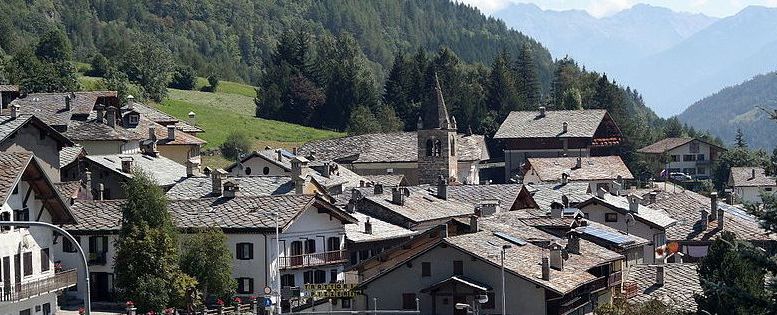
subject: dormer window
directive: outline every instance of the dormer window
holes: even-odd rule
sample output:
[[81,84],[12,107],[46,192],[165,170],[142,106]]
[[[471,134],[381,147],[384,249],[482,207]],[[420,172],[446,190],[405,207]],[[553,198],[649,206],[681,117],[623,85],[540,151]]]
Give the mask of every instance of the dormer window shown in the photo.
[[132,114],[128,116],[129,124],[133,125],[137,125],[139,122],[139,115],[135,114]]

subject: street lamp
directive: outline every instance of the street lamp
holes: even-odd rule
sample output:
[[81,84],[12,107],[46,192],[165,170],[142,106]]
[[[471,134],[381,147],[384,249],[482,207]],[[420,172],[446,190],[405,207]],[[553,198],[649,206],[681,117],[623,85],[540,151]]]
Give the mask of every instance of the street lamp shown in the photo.
[[0,221],[0,226],[28,226],[26,227],[34,226],[48,228],[58,232],[68,239],[72,243],[76,245],[77,250],[81,257],[81,261],[83,269],[83,276],[85,280],[85,289],[86,293],[84,299],[84,310],[86,315],[91,315],[91,309],[90,284],[87,260],[83,250],[77,240],[69,233],[65,230],[57,226],[45,222],[29,221]]
[[275,229],[276,261],[276,266],[275,270],[276,274],[275,284],[275,289],[277,293],[277,299],[276,304],[277,310],[277,314],[282,314],[282,310],[281,301],[282,297],[281,292],[281,287],[280,262],[280,241],[279,237],[280,233],[279,212],[260,211],[261,213],[275,217],[274,218]]
[[506,298],[505,271],[505,267],[504,263],[506,254],[506,250],[513,247],[509,244],[505,244],[501,245],[501,246],[490,241],[488,243],[494,246],[501,247],[501,284],[502,306],[502,315],[506,315]]

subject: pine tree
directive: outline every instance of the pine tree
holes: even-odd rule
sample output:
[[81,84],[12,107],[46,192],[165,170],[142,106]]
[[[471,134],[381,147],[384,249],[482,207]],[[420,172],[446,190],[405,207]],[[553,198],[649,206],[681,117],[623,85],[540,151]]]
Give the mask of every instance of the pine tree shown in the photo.
[[487,108],[492,111],[498,113],[498,120],[502,120],[512,111],[519,109],[519,96],[516,87],[516,80],[513,72],[510,68],[511,60],[509,54],[503,50],[500,54],[496,56],[492,64],[488,82],[486,89],[486,100]]
[[672,117],[667,120],[664,129],[664,136],[668,138],[679,137],[683,137],[683,127],[681,123],[677,117]]
[[413,74],[415,70],[413,64],[408,62],[402,53],[397,53],[394,58],[394,62],[384,85],[383,102],[395,109],[397,115],[402,121],[404,130],[412,130],[415,126],[419,113],[418,102],[413,102],[411,98],[411,94],[415,88]]
[[738,128],[736,132],[735,139],[735,146],[738,148],[747,148],[748,146],[741,128]]
[[381,124],[376,118],[370,110],[370,109],[365,106],[357,106],[351,113],[350,118],[348,124],[348,135],[356,135],[363,134],[381,132]]
[[582,97],[580,91],[576,88],[570,88],[564,93],[561,105],[562,108],[570,110],[578,110],[583,109],[582,104]]
[[179,268],[178,234],[168,211],[168,202],[163,192],[153,179],[141,170],[133,170],[133,177],[122,187],[127,197],[122,210],[122,225],[116,244],[117,250],[114,267],[116,275],[116,285],[123,299],[133,301],[138,309],[144,313],[151,310],[158,312],[170,306],[182,307],[186,296],[196,285],[196,280],[185,274]]
[[537,71],[537,66],[533,58],[533,53],[529,45],[524,45],[516,63],[516,67],[518,88],[518,92],[521,98],[525,103],[521,105],[521,109],[533,109],[539,106],[541,99],[541,89]]

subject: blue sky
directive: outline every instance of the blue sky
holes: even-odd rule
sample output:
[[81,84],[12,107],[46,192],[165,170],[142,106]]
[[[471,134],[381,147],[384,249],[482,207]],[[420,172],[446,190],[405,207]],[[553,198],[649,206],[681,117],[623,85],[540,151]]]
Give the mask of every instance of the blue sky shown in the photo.
[[610,15],[628,8],[638,3],[644,3],[656,6],[666,7],[676,11],[680,11],[696,13],[702,13],[710,16],[723,17],[733,15],[742,9],[750,5],[760,5],[764,6],[777,7],[777,0],[659,0],[458,0],[458,1],[476,6],[486,14],[497,11],[513,2],[528,3],[533,3],[544,9],[559,10],[579,9],[588,11],[590,14],[598,17]]

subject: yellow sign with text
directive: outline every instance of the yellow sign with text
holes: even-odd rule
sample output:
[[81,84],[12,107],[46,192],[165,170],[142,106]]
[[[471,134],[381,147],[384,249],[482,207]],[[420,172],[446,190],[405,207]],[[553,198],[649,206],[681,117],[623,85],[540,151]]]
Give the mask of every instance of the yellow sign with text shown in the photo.
[[304,284],[304,290],[310,292],[310,296],[321,298],[333,298],[354,297],[361,294],[361,290],[355,290],[357,284],[337,283],[329,283],[325,284]]

